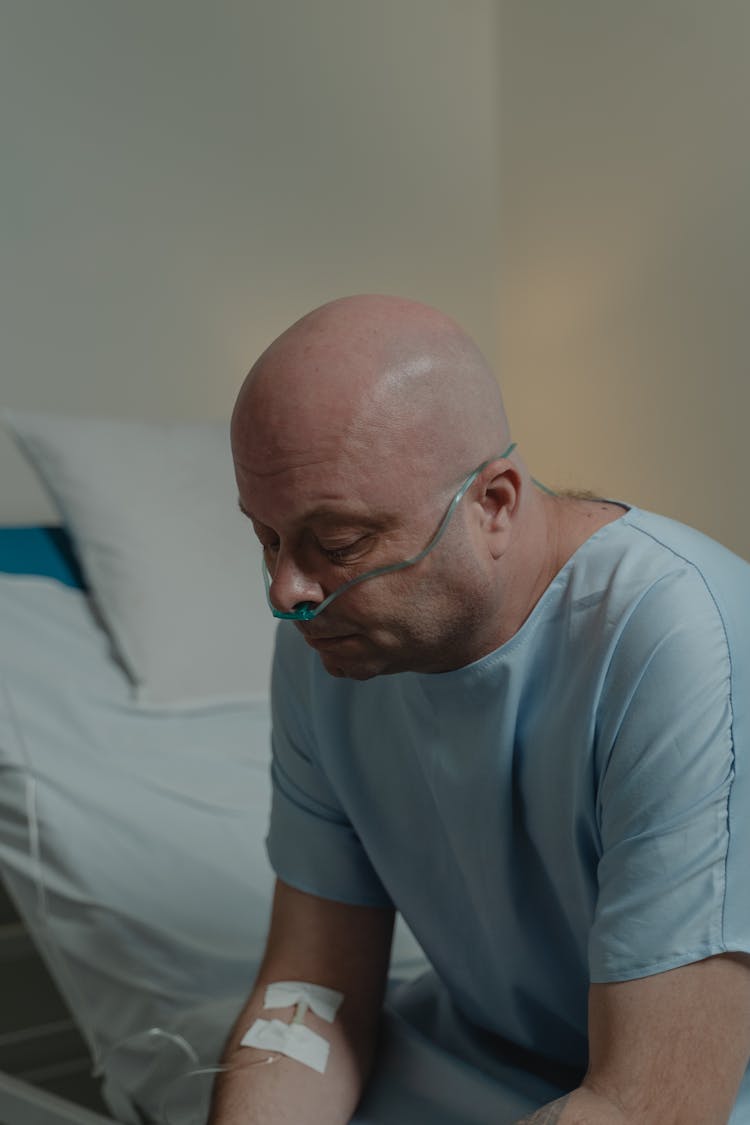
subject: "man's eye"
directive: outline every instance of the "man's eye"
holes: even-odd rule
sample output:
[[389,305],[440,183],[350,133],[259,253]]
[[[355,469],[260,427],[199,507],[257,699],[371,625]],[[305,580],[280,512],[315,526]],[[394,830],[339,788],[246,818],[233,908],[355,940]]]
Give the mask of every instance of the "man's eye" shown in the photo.
[[342,546],[332,547],[326,547],[321,544],[321,549],[329,560],[335,563],[343,563],[353,560],[360,553],[363,548],[366,536],[351,543]]

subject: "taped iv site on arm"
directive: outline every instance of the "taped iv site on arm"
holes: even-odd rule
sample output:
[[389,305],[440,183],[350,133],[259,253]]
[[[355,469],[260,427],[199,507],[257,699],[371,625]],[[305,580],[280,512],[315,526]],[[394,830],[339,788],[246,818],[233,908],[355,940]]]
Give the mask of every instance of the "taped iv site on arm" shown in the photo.
[[304,1025],[303,1020],[308,1008],[326,1022],[332,1023],[344,998],[343,994],[332,989],[304,982],[286,981],[272,983],[266,988],[264,1009],[286,1008],[295,1005],[295,1013],[291,1023],[287,1024],[280,1020],[256,1020],[241,1041],[241,1046],[251,1046],[272,1050],[295,1059],[322,1074],[326,1068],[330,1047],[327,1040]]

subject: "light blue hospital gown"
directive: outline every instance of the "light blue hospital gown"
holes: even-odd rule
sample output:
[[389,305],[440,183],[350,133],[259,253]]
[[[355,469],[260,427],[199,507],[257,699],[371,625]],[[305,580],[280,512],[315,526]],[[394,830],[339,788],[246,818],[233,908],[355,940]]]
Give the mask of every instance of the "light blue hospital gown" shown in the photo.
[[[587,1061],[587,992],[589,983],[640,978],[726,951],[750,951],[750,565],[698,532],[665,518],[632,508],[587,540],[558,573],[518,633],[497,650],[465,668],[438,674],[405,673],[359,682],[331,677],[290,623],[279,628],[273,685],[273,800],[268,853],[278,877],[302,890],[350,904],[393,904],[402,912],[444,985],[456,1023],[506,1040],[559,1087],[574,1086]],[[731,1121],[750,1124],[750,1079],[747,1075]]]

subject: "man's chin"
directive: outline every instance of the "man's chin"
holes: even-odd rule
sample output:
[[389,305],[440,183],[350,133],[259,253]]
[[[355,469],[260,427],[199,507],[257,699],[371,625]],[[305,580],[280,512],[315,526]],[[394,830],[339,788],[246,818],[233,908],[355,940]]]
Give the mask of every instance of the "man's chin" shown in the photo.
[[368,661],[362,658],[358,660],[354,657],[347,659],[340,654],[318,652],[318,655],[326,671],[331,675],[338,678],[350,678],[361,681],[369,679],[379,674],[383,670],[376,667],[374,661]]
[[393,657],[392,646],[388,645],[388,637],[382,638],[380,644],[361,633],[354,633],[330,638],[317,638],[305,635],[305,640],[316,652],[325,670],[331,675],[338,678],[349,678],[362,681],[381,675],[392,673],[404,669],[393,666]]

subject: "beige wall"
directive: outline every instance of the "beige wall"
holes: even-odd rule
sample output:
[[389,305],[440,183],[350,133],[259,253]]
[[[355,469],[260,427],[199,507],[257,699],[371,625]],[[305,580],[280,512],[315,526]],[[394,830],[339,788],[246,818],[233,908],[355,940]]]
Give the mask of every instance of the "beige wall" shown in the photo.
[[556,485],[590,487],[690,522],[750,558],[746,457],[750,394],[750,146],[747,141],[750,88],[750,4],[736,0],[505,0],[500,5],[499,62],[501,133],[499,344],[509,409],[515,420],[515,434],[538,476]]
[[[0,53],[0,112],[3,116],[2,157],[9,195],[0,212],[0,406],[155,418],[227,416],[237,387],[253,358],[282,328],[310,308],[338,294],[374,290],[409,295],[437,305],[459,318],[491,354],[495,347],[494,269],[497,184],[496,6],[489,0],[38,0],[14,0],[4,5]],[[42,518],[50,514],[42,493],[7,438],[0,434],[0,521]]]
[[[0,54],[0,108],[7,198],[0,212],[0,405],[145,417],[225,417],[249,362],[282,327],[309,308],[339,293],[374,290],[407,294],[434,303],[461,319],[500,369],[516,437],[535,475],[557,486],[586,486],[689,521],[750,557],[743,456],[749,403],[750,159],[745,117],[750,100],[750,6],[741,0],[216,0],[14,0],[4,6]],[[42,493],[8,440],[0,433],[0,521],[49,516]]]

